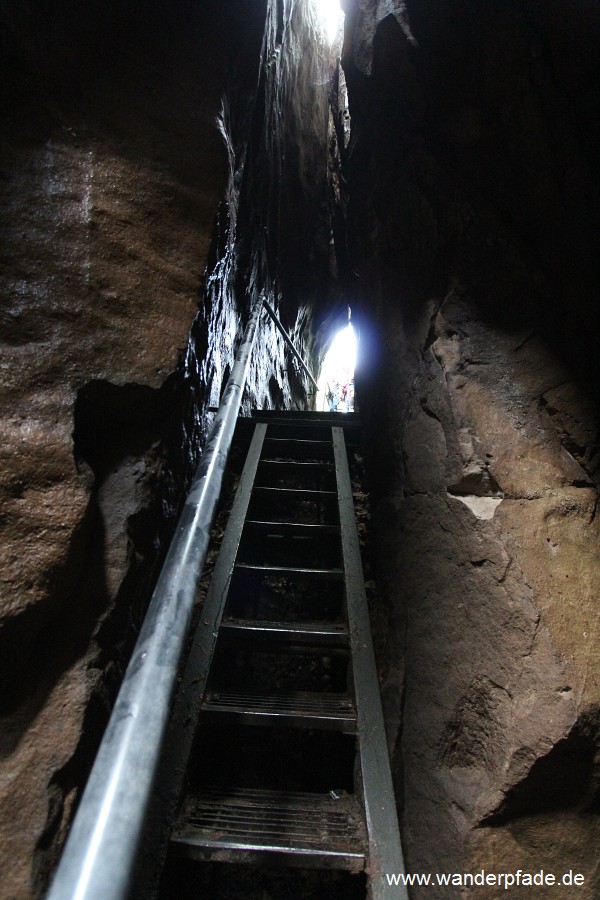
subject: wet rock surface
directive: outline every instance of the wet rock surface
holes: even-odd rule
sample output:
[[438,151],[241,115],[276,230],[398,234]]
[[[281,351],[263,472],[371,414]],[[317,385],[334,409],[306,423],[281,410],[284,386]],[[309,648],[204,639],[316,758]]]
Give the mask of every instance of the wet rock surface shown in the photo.
[[[210,420],[207,408],[218,403],[248,311],[264,291],[277,306],[278,260],[266,242],[278,246],[280,206],[278,173],[267,171],[266,140],[283,155],[283,126],[300,128],[299,102],[308,85],[316,112],[311,128],[323,131],[327,91],[314,76],[316,50],[303,55],[304,25],[294,3],[257,5],[251,17],[244,3],[178,3],[90,3],[84,13],[69,4],[9,3],[0,18],[2,49],[2,390],[2,607],[0,625],[0,683],[2,687],[1,843],[2,896],[38,896],[45,890],[79,790],[89,768]],[[264,320],[243,407],[306,404],[307,387],[270,320]],[[303,221],[311,220],[315,194],[311,169],[323,143],[307,139],[301,148],[306,172],[297,177],[297,159],[290,164],[285,187]],[[286,306],[284,322],[300,345],[309,338],[310,317],[295,293]],[[287,29],[295,42],[285,62],[287,75],[275,77],[272,58]],[[304,249],[318,262],[310,231],[303,226]],[[264,96],[279,92],[267,124]],[[305,290],[316,281],[311,269],[303,270]]]
[[[226,156],[214,123],[226,62],[202,35],[198,17],[187,36],[176,20],[160,11],[139,21],[134,8],[108,11],[93,3],[86,21],[64,7],[47,16],[42,7],[28,11],[15,5],[2,19],[4,123],[2,137],[2,620],[0,625],[2,705],[2,896],[25,897],[43,890],[83,775],[87,769],[155,573],[154,568],[178,502],[176,483],[186,448],[168,406],[183,405],[175,390],[163,387],[186,343],[212,238],[213,219],[226,179]],[[157,527],[156,512],[164,502],[167,521]],[[204,61],[197,54],[197,41],[205,46]],[[163,26],[163,44],[153,28]]]

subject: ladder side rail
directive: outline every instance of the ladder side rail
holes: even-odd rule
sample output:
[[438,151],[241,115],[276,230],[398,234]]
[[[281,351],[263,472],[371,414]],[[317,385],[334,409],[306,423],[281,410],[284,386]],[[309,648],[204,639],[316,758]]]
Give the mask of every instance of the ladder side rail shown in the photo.
[[257,466],[267,426],[263,424],[256,424],[233,503],[198,621],[194,627],[189,649],[178,685],[161,758],[143,837],[143,852],[139,854],[133,881],[132,897],[154,897],[165,861],[171,835],[171,829],[179,807],[193,744],[197,734],[202,702],[205,695],[216,644],[222,634],[222,618],[226,606],[233,567],[250,499]]
[[343,560],[356,706],[360,763],[369,841],[369,897],[373,900],[409,900],[405,886],[389,886],[385,875],[405,873],[378,680],[370,626],[350,476],[348,466],[343,428],[332,426],[336,471]]
[[210,532],[222,486],[224,471],[238,415],[262,308],[262,296],[254,305],[217,414],[213,423],[112,713],[61,858],[47,900],[123,900],[127,897],[171,709],[177,679],[189,628],[197,590],[208,548]]
[[267,428],[267,424],[257,424],[238,485],[208,589],[200,620],[196,628],[178,697],[178,702],[186,721],[195,720],[205,693],[210,669],[233,574],[236,559],[247,515],[259,461]]

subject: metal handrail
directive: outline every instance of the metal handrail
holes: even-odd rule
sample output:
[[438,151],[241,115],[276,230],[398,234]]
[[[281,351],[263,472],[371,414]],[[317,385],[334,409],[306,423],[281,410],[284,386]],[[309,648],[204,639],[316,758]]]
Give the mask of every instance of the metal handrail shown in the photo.
[[49,893],[48,900],[124,900],[130,888],[145,818],[151,796],[199,582],[206,556],[213,521],[248,371],[262,306],[262,296],[254,306],[217,414],[214,421],[146,615],[144,622]]
[[265,309],[284,338],[285,342],[292,351],[294,355],[317,390],[318,392],[318,383],[304,361],[301,355],[293,343],[274,310],[267,300],[264,297],[263,302]]

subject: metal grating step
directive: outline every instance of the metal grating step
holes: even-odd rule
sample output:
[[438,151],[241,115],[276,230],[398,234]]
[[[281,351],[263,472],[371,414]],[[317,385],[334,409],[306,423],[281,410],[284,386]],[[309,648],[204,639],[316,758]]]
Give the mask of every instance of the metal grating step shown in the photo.
[[275,447],[285,447],[296,448],[300,447],[309,449],[313,447],[331,447],[332,442],[330,438],[326,440],[299,438],[286,438],[272,437],[268,434],[264,442]]
[[274,495],[289,495],[295,499],[318,500],[324,498],[337,498],[337,493],[334,491],[314,490],[308,489],[286,488],[263,486],[256,485],[254,488],[254,493],[259,492]]
[[297,864],[330,866],[358,871],[363,870],[367,846],[366,832],[361,810],[355,797],[342,791],[319,794],[251,789],[207,787],[191,809],[186,821],[173,835],[172,846],[177,852],[199,858],[246,862],[268,854],[282,855],[289,864],[295,856]]
[[317,576],[324,578],[339,579],[343,577],[343,570],[339,568],[324,569],[316,568],[294,567],[276,566],[256,565],[245,563],[236,563],[235,568],[237,570],[284,576],[286,575]]
[[266,694],[257,692],[213,689],[207,692],[202,704],[202,711],[214,713],[226,713],[252,724],[285,725],[337,730],[347,733],[354,733],[356,728],[356,713],[352,698],[347,694],[323,692],[305,692],[301,691],[270,693]]
[[283,459],[277,459],[265,457],[259,461],[259,467],[266,466],[274,468],[294,470],[298,472],[315,472],[320,473],[324,471],[334,473],[334,465],[332,461],[308,461]]
[[264,444],[263,459],[282,458],[286,460],[298,462],[304,460],[327,462],[331,463],[333,455],[331,438],[327,440],[315,440],[299,438],[280,438],[266,436]]
[[267,519],[272,521],[300,523],[318,525],[338,525],[339,519],[336,490],[321,490],[325,485],[305,485],[301,488],[296,484],[285,487],[268,485],[262,486],[254,484],[249,512],[250,519]]
[[221,629],[223,636],[242,639],[269,640],[279,643],[291,643],[324,644],[330,647],[343,647],[347,645],[348,637],[348,631],[346,625],[342,623],[308,622],[289,623],[265,620],[235,618],[231,617],[222,620]]
[[337,535],[340,531],[339,527],[335,525],[317,524],[309,524],[289,522],[276,522],[260,520],[246,519],[245,524],[245,528],[251,530],[269,534],[271,533],[275,534],[311,536],[328,535]]
[[359,413],[323,412],[300,410],[277,411],[273,410],[251,410],[252,419],[249,421],[272,423],[280,422],[286,424],[292,424],[300,428],[304,423],[311,424],[336,425],[344,427],[360,427],[361,423]]
[[333,464],[328,462],[304,462],[273,459],[265,459],[260,462],[257,477],[256,486],[317,490],[335,490],[335,470]]

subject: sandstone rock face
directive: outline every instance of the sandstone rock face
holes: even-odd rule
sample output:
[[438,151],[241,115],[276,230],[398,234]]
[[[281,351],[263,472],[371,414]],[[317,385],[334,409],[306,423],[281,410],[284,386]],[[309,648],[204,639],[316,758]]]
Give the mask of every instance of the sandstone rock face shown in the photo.
[[[214,124],[226,61],[215,55],[205,67],[198,58],[191,34],[183,45],[174,20],[163,22],[182,52],[174,59],[166,45],[158,47],[149,22],[136,29],[135,9],[130,22],[101,22],[95,35],[82,34],[63,9],[54,21],[10,17],[3,22],[9,106],[3,138],[2,306],[2,620],[0,626],[3,725],[0,779],[2,897],[24,897],[38,893],[46,880],[76,789],[106,715],[106,692],[112,693],[115,677],[104,671],[110,658],[119,660],[119,647],[108,649],[115,628],[120,645],[131,641],[131,624],[139,617],[133,584],[120,591],[127,571],[148,568],[148,541],[161,543],[139,520],[148,509],[164,457],[164,439],[169,425],[160,389],[185,347],[210,246],[214,216],[225,182],[226,154]],[[130,66],[118,54],[134,28],[138,36]],[[134,547],[133,523],[136,516],[139,536]],[[122,612],[110,625],[116,603]]]
[[[264,292],[277,306],[280,281],[278,246],[287,242],[288,267],[300,271],[300,251],[291,244],[296,225],[285,205],[294,202],[303,248],[313,262],[303,270],[303,305],[298,290],[285,305],[285,323],[299,344],[310,344],[310,295],[327,267],[327,243],[307,229],[317,200],[313,168],[326,172],[325,140],[327,87],[315,73],[320,58],[309,6],[295,2],[258,4],[251,17],[245,3],[176,3],[89,3],[81,14],[71,4],[9,3],[0,16],[5,127],[2,136],[2,405],[0,677],[2,710],[0,785],[0,897],[38,896],[45,890],[79,789],[87,773],[210,420],[205,409],[218,403],[250,305]],[[303,405],[308,389],[270,320],[263,320],[244,402],[245,408]],[[268,150],[284,159],[286,142],[297,158],[287,163],[284,191]],[[302,103],[314,111],[310,122],[303,121]],[[237,80],[228,79],[233,62]]]
[[[589,50],[599,23],[583,5],[499,4],[373,3],[348,2],[344,63],[353,122],[347,173],[355,289],[364,358],[357,374],[357,397],[367,426],[380,578],[388,606],[387,682],[384,688],[408,869],[421,872],[579,872],[585,876],[585,887],[560,887],[563,896],[595,898],[600,885],[597,859],[600,666],[598,647],[598,464],[597,271],[592,242],[594,195],[589,153],[595,139],[586,117],[595,75]],[[499,896],[499,888],[463,888],[413,889],[413,897]],[[521,896],[549,896],[546,886]]]
[[[365,422],[383,609],[377,610],[386,711],[409,871],[581,871],[585,886],[560,888],[563,897],[597,896],[599,706],[598,613],[597,261],[592,236],[598,201],[592,176],[598,137],[591,105],[597,94],[597,10],[587,2],[451,3],[427,0],[343,0],[347,18],[344,64],[353,127],[348,140],[343,74],[336,73],[331,124],[327,133],[330,65],[310,1],[268,0],[249,9],[243,1],[87,3],[84,16],[66,4],[12,1],[0,13],[5,126],[2,137],[2,531],[0,840],[1,897],[42,895],[115,693],[185,489],[232,362],[236,336],[260,293],[270,298],[299,346],[312,351],[311,327],[349,299],[360,333],[363,362],[357,376],[358,402]],[[265,318],[243,406],[300,407],[309,401],[306,383]],[[498,896],[496,888],[462,891],[455,885],[437,896]],[[339,149],[326,177],[325,140]]]

